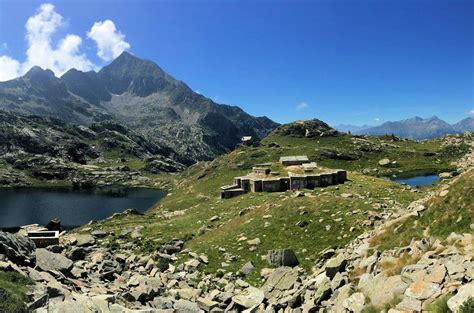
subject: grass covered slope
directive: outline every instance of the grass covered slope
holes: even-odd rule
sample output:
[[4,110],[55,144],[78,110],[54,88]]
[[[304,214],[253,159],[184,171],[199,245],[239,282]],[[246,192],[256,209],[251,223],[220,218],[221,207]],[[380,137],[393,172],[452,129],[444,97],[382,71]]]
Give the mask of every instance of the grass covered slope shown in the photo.
[[373,245],[377,245],[383,250],[395,247],[400,247],[408,245],[413,238],[418,239],[428,236],[434,236],[443,240],[453,232],[460,234],[465,233],[472,233],[471,225],[474,223],[473,219],[474,213],[474,169],[471,169],[454,180],[447,188],[439,192],[427,202],[427,209],[421,213],[419,217],[412,216],[387,228],[384,233],[374,239]]
[[26,296],[27,286],[34,283],[30,279],[16,272],[6,272],[0,270],[0,312],[24,312],[25,310]]
[[[186,248],[208,255],[210,263],[205,270],[214,271],[220,268],[235,271],[248,261],[252,261],[258,269],[267,265],[262,258],[270,249],[293,248],[304,268],[310,269],[318,253],[330,246],[342,246],[366,230],[371,228],[374,221],[381,218],[383,209],[396,210],[425,194],[426,188],[421,188],[417,194],[406,187],[375,176],[381,176],[411,172],[438,172],[455,169],[451,163],[464,153],[465,148],[462,144],[457,146],[445,145],[444,138],[423,142],[407,141],[396,141],[391,137],[378,137],[358,138],[343,134],[325,137],[306,137],[287,135],[276,131],[264,139],[259,147],[243,147],[209,162],[198,163],[177,176],[170,176],[171,188],[168,195],[155,207],[142,216],[121,216],[94,224],[90,227],[112,231],[108,241],[110,247],[119,248],[122,244],[132,241],[143,251],[155,251],[160,249],[161,245],[173,239],[186,240]],[[293,192],[277,193],[252,193],[226,200],[219,199],[219,187],[231,183],[234,176],[247,174],[256,163],[277,162],[280,156],[305,154],[326,168],[340,168],[350,170],[347,184],[307,191],[304,197],[294,197]],[[136,239],[121,234],[124,229],[133,229],[138,226],[142,228],[142,237]],[[385,157],[398,162],[390,167],[379,166],[378,161]],[[368,168],[378,171],[365,171],[374,177],[359,173]],[[246,241],[257,239],[261,242],[255,245]],[[345,155],[357,155],[349,160]],[[249,279],[257,279],[257,274]]]

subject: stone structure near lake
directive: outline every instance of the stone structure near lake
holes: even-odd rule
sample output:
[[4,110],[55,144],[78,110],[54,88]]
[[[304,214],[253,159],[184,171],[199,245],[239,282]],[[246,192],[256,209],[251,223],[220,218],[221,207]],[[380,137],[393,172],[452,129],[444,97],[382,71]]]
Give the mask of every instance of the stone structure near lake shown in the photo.
[[241,195],[250,192],[281,192],[289,190],[311,189],[344,183],[347,179],[347,172],[344,170],[337,170],[321,173],[312,173],[317,166],[315,162],[310,162],[307,156],[289,156],[280,158],[280,163],[285,166],[290,166],[295,167],[303,173],[294,173],[289,171],[287,176],[280,176],[280,172],[271,172],[272,163],[260,164],[253,168],[252,172],[245,176],[239,177],[235,177],[232,185],[228,185],[220,187],[221,193],[221,198],[226,199]]

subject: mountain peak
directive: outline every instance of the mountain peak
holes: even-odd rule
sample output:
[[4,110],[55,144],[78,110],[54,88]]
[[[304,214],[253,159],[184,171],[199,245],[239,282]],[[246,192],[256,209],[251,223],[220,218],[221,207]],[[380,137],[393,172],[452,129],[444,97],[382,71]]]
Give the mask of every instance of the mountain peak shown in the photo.
[[105,83],[109,91],[115,94],[122,94],[126,91],[134,95],[145,97],[155,92],[176,87],[180,83],[166,73],[155,63],[145,59],[141,59],[128,52],[124,52],[112,62],[99,71],[99,76]]
[[38,66],[34,66],[23,76],[26,78],[33,78],[37,77],[46,78],[55,78],[54,72],[49,69],[42,69],[42,68]]

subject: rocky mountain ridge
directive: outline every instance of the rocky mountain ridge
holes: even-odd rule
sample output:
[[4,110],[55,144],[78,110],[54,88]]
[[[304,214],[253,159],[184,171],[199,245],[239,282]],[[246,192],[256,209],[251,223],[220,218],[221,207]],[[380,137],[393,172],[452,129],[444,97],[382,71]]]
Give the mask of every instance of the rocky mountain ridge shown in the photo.
[[0,83],[0,109],[10,112],[54,117],[74,124],[88,125],[95,122],[112,121],[127,125],[155,144],[168,147],[176,151],[186,164],[191,164],[197,161],[211,159],[218,155],[233,149],[243,135],[254,136],[258,141],[279,124],[265,117],[253,117],[237,107],[218,104],[207,98],[191,90],[186,84],[173,78],[151,61],[140,59],[125,51],[114,61],[97,72],[83,72],[72,69],[59,78],[55,77],[52,71],[34,67],[22,77],[9,81]]
[[[107,121],[89,124],[89,126],[70,124],[56,118],[36,116],[25,116],[0,111],[0,161],[2,165],[0,169],[0,186],[22,186],[29,185],[31,180],[47,181],[52,180],[71,180],[78,184],[96,185],[101,181],[106,184],[129,183],[138,183],[135,178],[139,177],[137,170],[152,173],[181,171],[185,168],[174,151],[167,147],[160,146],[149,141],[140,134],[124,126],[111,121]],[[129,160],[140,160],[143,164],[142,168],[131,169],[128,165]],[[115,155],[112,159],[108,155]],[[111,160],[115,163],[110,164]]]

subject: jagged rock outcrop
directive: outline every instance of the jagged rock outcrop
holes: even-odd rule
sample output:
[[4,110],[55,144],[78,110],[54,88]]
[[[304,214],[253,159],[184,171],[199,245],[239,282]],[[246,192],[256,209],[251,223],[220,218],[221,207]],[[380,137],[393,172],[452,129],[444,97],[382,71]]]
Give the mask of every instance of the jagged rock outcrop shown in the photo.
[[298,121],[283,125],[280,126],[274,130],[275,133],[280,135],[300,137],[316,137],[333,136],[337,135],[337,131],[324,122],[317,119],[307,120]]
[[35,258],[34,254],[35,246],[34,242],[30,239],[24,236],[12,234],[0,231],[0,254],[4,254],[8,258],[12,260],[21,264],[25,263],[30,264],[34,263]]

